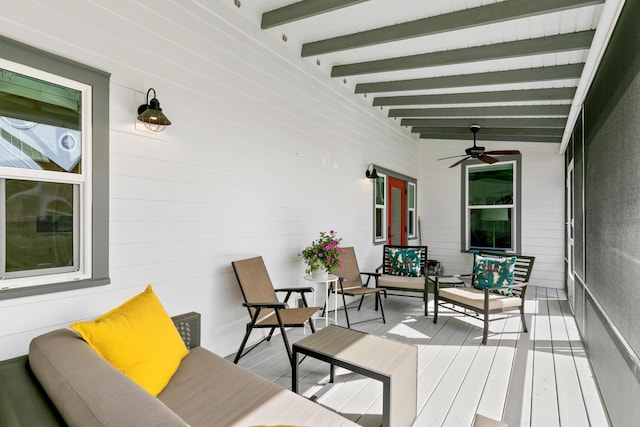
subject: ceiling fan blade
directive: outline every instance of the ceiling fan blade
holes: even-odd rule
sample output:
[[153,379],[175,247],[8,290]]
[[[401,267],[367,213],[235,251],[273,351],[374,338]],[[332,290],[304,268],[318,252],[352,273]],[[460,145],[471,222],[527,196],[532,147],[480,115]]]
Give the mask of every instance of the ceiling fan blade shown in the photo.
[[493,157],[489,156],[485,154],[485,155],[478,157],[478,161],[479,160],[488,164],[493,164],[498,162],[499,160]]
[[467,156],[466,154],[464,155],[459,155],[451,156],[443,158],[435,159],[438,161],[448,159],[462,157]]
[[455,167],[457,166],[466,160],[472,157],[470,156],[466,156],[466,157],[458,161],[450,166],[448,167],[451,168]]
[[519,150],[496,150],[492,151],[488,151],[484,153],[486,154],[501,155],[514,155],[521,154]]

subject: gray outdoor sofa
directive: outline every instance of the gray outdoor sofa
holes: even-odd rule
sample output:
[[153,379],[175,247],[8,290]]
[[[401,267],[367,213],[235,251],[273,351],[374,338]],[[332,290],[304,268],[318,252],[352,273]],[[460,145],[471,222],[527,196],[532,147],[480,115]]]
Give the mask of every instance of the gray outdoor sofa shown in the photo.
[[199,346],[200,315],[194,312],[172,318],[190,351],[169,382],[157,398],[145,391],[95,352],[79,335],[68,329],[59,329],[32,339],[28,355],[0,362],[0,425],[12,427],[25,426],[112,426],[117,427],[136,426],[249,426],[258,425],[357,426],[353,422],[307,399],[262,378],[226,360]]

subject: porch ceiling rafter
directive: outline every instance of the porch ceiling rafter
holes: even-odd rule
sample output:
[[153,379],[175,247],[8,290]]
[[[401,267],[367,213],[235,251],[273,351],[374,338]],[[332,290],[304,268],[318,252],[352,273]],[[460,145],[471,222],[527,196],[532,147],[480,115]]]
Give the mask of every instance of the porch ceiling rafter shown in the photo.
[[383,81],[368,83],[360,83],[355,86],[355,94],[370,93],[440,89],[477,86],[550,81],[572,79],[579,79],[584,67],[583,63],[501,71],[435,77],[392,81]]
[[305,0],[291,4],[266,12],[262,14],[261,29],[267,29],[313,16],[329,12],[334,10],[364,2],[369,0],[324,0],[320,1],[314,0]]
[[463,117],[471,118],[494,117],[516,117],[520,116],[531,117],[567,117],[570,109],[570,105],[525,105],[523,106],[472,107],[450,108],[430,108],[408,109],[389,109],[388,117]]
[[[486,135],[502,135],[537,136],[562,137],[563,129],[553,128],[508,128],[482,127],[482,136],[486,138]],[[432,127],[413,127],[411,132],[422,134],[445,134],[454,136],[457,135],[460,139],[464,139],[468,138],[469,130],[458,128]]]
[[485,103],[506,102],[529,101],[566,101],[570,103],[575,93],[575,87],[568,87],[566,88],[557,88],[501,91],[466,93],[423,95],[383,97],[376,97],[373,102],[373,106],[423,105],[452,104],[464,104]]
[[[523,118],[504,117],[500,118],[484,118],[483,123],[484,127],[496,128],[507,127],[530,128],[551,128],[564,129],[565,120],[562,118],[531,118],[527,117]],[[416,119],[401,119],[401,125],[411,127],[427,127],[431,128],[444,127],[454,127],[463,128],[467,133],[470,122],[470,118],[420,118]]]
[[592,29],[578,32],[521,40],[443,51],[439,51],[414,55],[339,65],[333,65],[331,72],[331,77],[343,77],[364,74],[397,71],[419,68],[441,66],[485,61],[578,50],[588,49],[595,33]]
[[[500,135],[484,134],[483,132],[483,140],[500,141],[509,141],[532,142],[555,143],[560,143],[561,139],[561,135],[557,137],[553,136],[507,135]],[[462,140],[460,139],[468,140],[468,134],[466,137],[453,134],[446,134],[426,133],[424,134],[420,134],[420,139],[443,139]]]
[[510,0],[449,13],[355,33],[307,43],[302,46],[302,57],[322,54],[411,38],[430,35],[467,28],[503,22],[510,20],[555,12],[603,3],[605,0]]

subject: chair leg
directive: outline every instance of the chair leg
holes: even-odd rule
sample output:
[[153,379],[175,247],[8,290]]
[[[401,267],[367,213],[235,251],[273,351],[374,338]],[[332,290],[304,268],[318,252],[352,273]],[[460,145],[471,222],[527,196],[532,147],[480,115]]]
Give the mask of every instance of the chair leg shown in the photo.
[[270,340],[272,337],[275,330],[275,327],[271,328],[270,332],[266,339],[266,341],[270,341]]
[[528,332],[527,324],[525,318],[524,306],[523,304],[520,308],[522,324],[523,326],[523,330],[525,333],[529,333]]
[[249,337],[252,329],[251,324],[247,324],[246,327],[246,332],[244,336],[238,351],[234,359],[234,362],[236,365],[242,356],[245,347]]
[[425,288],[423,296],[424,304],[424,313],[425,317],[428,317],[428,289],[426,284],[425,283]]
[[[342,297],[343,301],[344,313],[345,311],[345,316],[347,323],[347,327],[350,328],[350,321],[349,319],[347,306],[345,296],[343,292],[341,292]],[[336,308],[337,310],[337,307]]]
[[379,302],[380,310],[382,315],[383,323],[386,324],[386,320],[382,303],[382,300],[380,296],[380,292],[377,292],[376,295],[376,306]]
[[[359,303],[358,307],[358,311],[360,311],[364,298],[364,293],[361,297],[360,303]],[[376,312],[377,310],[377,304],[376,306]]]
[[279,327],[285,347],[285,348],[287,352],[290,363],[293,367],[294,361],[292,351],[287,337],[285,328],[282,322],[282,320],[280,316],[279,310],[275,309],[275,314],[278,321]]
[[439,298],[439,291],[437,282],[434,289],[434,315],[433,324],[437,323],[438,318]]
[[486,345],[488,335],[489,325],[489,289],[487,286],[484,290],[484,308],[483,317],[484,323],[482,345]]
[[487,340],[488,336],[489,322],[489,315],[485,313],[484,316],[484,322],[483,335],[482,344],[485,345],[486,345]]
[[[239,349],[234,359],[234,363],[237,364],[240,359],[243,355],[244,349],[251,333],[259,317],[261,310],[260,308],[256,309],[251,317],[251,321],[246,326],[246,331],[242,341]],[[261,343],[264,339],[260,341]]]

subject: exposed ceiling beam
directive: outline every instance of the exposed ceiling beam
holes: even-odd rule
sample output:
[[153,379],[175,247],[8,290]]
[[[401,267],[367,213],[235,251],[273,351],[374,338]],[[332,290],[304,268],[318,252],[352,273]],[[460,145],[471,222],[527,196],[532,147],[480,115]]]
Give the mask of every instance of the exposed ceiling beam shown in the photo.
[[[303,44],[301,55],[305,57],[350,49],[388,42],[458,30],[543,14],[604,3],[604,0],[511,0],[435,16],[370,30]],[[324,0],[318,4],[329,0]]]
[[314,0],[304,0],[269,11],[262,14],[261,28],[266,29],[331,11],[363,2],[369,0],[324,0],[320,1]]
[[[490,135],[496,136],[498,135],[521,136],[545,136],[562,137],[564,129],[560,128],[492,128],[482,127],[481,132],[483,137]],[[463,136],[467,136],[471,133],[468,128],[456,128],[434,127],[412,127],[412,133],[427,134],[443,134]]]
[[386,72],[436,66],[456,64],[509,58],[548,53],[585,49],[589,48],[594,34],[593,30],[579,32],[487,45],[399,57],[332,66],[331,77],[340,77],[381,72]]
[[360,83],[355,85],[355,93],[368,93],[439,89],[455,87],[462,87],[532,82],[569,79],[579,79],[585,64],[574,64],[491,72],[436,77],[404,80],[367,83]]
[[470,125],[477,124],[484,128],[518,127],[525,128],[564,128],[567,119],[561,118],[505,118],[436,118],[408,119],[402,119],[401,126],[416,127],[420,126],[427,127],[463,127],[468,129]]
[[529,101],[555,101],[564,100],[570,103],[575,93],[575,87],[567,87],[565,88],[556,88],[483,92],[443,94],[381,97],[376,97],[373,101],[373,106],[423,105],[452,104],[485,103]]
[[[562,137],[536,136],[516,136],[494,135],[495,136],[487,135],[483,135],[482,140],[485,141],[504,141],[537,142],[556,143],[560,143]],[[464,140],[469,138],[464,138],[458,135],[444,134],[421,134],[420,139],[447,139]]]
[[510,106],[488,107],[439,108],[401,109],[389,109],[388,117],[506,117],[529,116],[561,116],[566,117],[570,109],[570,105],[529,105],[525,106]]

